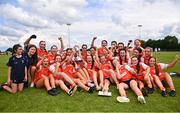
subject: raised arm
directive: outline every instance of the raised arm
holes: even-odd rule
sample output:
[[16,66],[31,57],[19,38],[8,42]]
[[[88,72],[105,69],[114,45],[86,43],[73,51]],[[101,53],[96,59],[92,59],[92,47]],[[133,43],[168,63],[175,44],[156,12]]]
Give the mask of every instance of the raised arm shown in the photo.
[[64,49],[64,43],[62,37],[57,38],[60,40],[61,48],[60,47],[60,51],[61,53]]
[[91,47],[95,47],[94,42],[95,44],[95,40],[97,39],[97,37],[93,37],[93,39],[91,43]]
[[32,39],[36,39],[36,35],[31,35],[24,43],[25,46],[27,46],[31,40]]
[[100,58],[99,60],[97,49],[96,51],[94,60],[99,64],[100,64]]
[[132,40],[129,40],[127,46],[126,47],[126,51],[129,51],[130,44],[132,43]]
[[113,54],[111,50],[110,50],[106,47],[104,48],[108,51],[110,59],[113,59]]
[[170,63],[168,64],[167,68],[175,67],[173,66],[180,60],[180,56],[178,55],[176,55],[175,59]]

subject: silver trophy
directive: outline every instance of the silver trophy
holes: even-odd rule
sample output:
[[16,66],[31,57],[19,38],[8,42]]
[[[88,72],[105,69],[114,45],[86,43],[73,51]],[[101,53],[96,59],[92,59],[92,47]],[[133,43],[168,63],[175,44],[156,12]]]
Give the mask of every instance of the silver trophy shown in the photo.
[[77,44],[76,46],[75,44],[74,49],[76,53],[75,61],[82,61],[80,52],[80,48]]

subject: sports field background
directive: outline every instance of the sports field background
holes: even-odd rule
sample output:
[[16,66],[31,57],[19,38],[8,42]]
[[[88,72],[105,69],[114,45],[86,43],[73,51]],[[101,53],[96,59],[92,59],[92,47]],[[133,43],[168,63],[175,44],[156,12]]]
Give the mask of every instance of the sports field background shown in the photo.
[[[127,90],[127,94],[130,100],[130,103],[119,103],[115,100],[118,95],[118,91],[114,85],[111,85],[110,90],[112,93],[112,97],[101,97],[97,96],[97,92],[96,91],[92,94],[83,91],[81,92],[76,92],[74,96],[73,97],[69,97],[68,95],[61,91],[61,92],[58,96],[52,97],[54,96],[49,96],[45,90],[46,89],[41,89],[29,88],[24,90],[23,92],[15,94],[10,94],[4,91],[0,91],[0,112],[9,112],[7,111],[14,112],[61,112],[59,111],[66,112],[156,112],[180,112],[180,77],[174,77],[173,80],[176,88],[177,96],[175,97],[162,97],[159,90],[156,91],[148,97],[146,97],[146,102],[148,103],[143,105],[139,103],[138,104],[137,98],[134,93],[131,92],[133,91]],[[0,83],[5,82],[6,82],[7,78],[7,68],[6,63],[8,59],[8,56],[3,55],[5,56],[0,56]],[[173,60],[176,54],[180,54],[180,52],[159,52],[161,53],[156,53],[153,55],[157,56],[159,62],[168,63]],[[177,71],[175,72],[180,72],[180,62],[178,62],[174,67],[166,71],[170,72]]]

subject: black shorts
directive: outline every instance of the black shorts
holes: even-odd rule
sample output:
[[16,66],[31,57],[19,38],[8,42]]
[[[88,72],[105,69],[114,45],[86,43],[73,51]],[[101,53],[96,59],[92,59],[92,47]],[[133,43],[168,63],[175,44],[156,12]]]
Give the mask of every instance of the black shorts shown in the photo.
[[164,80],[161,81],[164,87],[167,88],[169,87],[168,83]]
[[26,82],[23,80],[12,80],[12,83],[16,84],[20,84]]
[[130,81],[133,80],[137,80],[134,78],[132,78],[126,81],[121,81],[126,84],[127,84],[130,89]]

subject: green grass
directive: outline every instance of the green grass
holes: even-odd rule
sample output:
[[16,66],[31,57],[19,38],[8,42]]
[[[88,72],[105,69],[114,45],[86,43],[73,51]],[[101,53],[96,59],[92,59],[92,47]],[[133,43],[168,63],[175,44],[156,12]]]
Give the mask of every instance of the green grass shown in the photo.
[[[113,84],[110,88],[110,91],[112,91],[112,97],[101,97],[97,96],[97,92],[92,93],[94,94],[89,94],[86,92],[76,92],[74,96],[70,97],[63,92],[62,91],[59,95],[55,97],[49,96],[48,95],[44,89],[38,89],[32,88],[26,89],[21,93],[14,94],[10,94],[4,91],[0,91],[0,112],[8,112],[6,111],[15,112],[39,112],[37,111],[46,112],[56,112],[60,111],[65,112],[156,112],[180,112],[180,106],[179,108],[180,100],[180,78],[175,77],[173,79],[176,89],[177,93],[177,97],[169,97],[171,96],[165,97],[165,98],[160,95],[160,91],[157,91],[148,97],[146,97],[147,104],[142,105],[137,102],[137,98],[134,93],[131,92],[133,91],[127,90],[127,94],[130,99],[130,103],[121,104],[116,101],[116,97],[118,96],[118,92]],[[7,68],[6,63],[9,57],[5,56],[0,56],[0,82],[5,82],[7,78]],[[180,53],[176,52],[162,52],[160,53],[156,53],[155,56],[157,56],[159,62],[169,63],[173,59],[176,54],[180,54]],[[178,62],[175,67],[172,68],[166,71],[170,72],[173,71],[180,72],[180,62]]]

